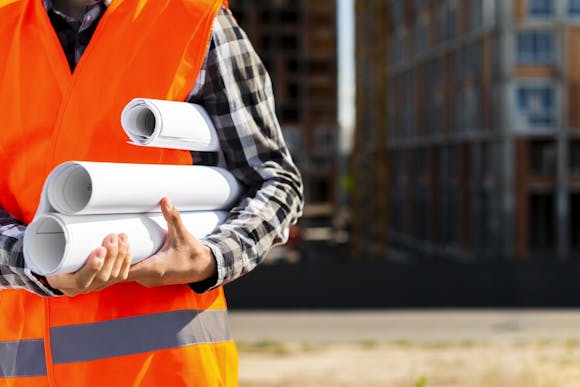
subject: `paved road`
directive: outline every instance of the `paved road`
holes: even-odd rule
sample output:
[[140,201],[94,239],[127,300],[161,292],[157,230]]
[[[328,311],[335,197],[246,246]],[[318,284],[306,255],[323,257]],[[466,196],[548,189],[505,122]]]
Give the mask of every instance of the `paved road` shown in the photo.
[[288,312],[234,311],[230,312],[232,330],[235,339],[240,342],[274,341],[279,342],[314,343],[341,343],[438,342],[469,342],[555,340],[580,340],[580,310],[395,310],[383,311],[294,311]]

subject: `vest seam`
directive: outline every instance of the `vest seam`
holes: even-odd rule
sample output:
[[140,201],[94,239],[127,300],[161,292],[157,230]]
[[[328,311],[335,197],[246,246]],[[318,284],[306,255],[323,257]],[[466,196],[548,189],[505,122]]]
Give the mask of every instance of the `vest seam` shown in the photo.
[[50,302],[51,302],[49,298],[43,299],[43,301],[45,311],[44,338],[45,355],[46,369],[46,375],[49,387],[57,387],[56,380],[54,374],[53,364],[52,359],[52,349],[50,341]]
[[[60,45],[57,34],[51,24],[48,16],[43,8],[42,12],[44,13],[43,18],[45,27],[48,27],[48,32],[51,36],[52,45],[57,47],[57,53],[59,51],[60,65],[66,65],[65,73],[68,75],[66,88],[62,92],[62,97],[60,109],[55,121],[54,125],[50,132],[50,141],[49,146],[50,146],[45,165],[45,175],[47,175],[51,168],[51,164],[54,159],[53,155],[56,143],[55,142],[55,138],[58,130],[59,124],[62,120],[63,112],[63,104],[69,100],[72,89],[73,74],[68,66],[68,65],[64,51]],[[37,1],[36,7],[39,6]],[[59,66],[59,64],[55,64],[55,66]]]

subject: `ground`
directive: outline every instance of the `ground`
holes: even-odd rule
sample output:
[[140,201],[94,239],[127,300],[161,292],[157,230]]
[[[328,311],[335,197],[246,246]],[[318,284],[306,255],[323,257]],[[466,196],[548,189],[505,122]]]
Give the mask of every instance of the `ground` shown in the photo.
[[280,313],[253,312],[238,314],[232,313],[232,329],[237,337],[240,354],[240,387],[376,386],[411,387],[493,387],[497,386],[580,387],[580,312],[572,311],[386,311],[369,313],[352,312],[310,313],[306,312]]

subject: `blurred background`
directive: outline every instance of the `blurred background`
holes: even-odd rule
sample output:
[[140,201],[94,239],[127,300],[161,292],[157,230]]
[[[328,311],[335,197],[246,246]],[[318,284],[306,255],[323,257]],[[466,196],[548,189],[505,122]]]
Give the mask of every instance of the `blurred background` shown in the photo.
[[[256,48],[272,78],[280,123],[287,143],[304,179],[306,204],[303,217],[291,231],[289,243],[273,248],[263,265],[226,288],[241,352],[241,385],[263,386],[320,385],[347,386],[580,386],[580,323],[576,309],[580,304],[580,204],[580,0],[230,0],[230,8]],[[260,365],[284,377],[264,380]],[[293,366],[297,379],[281,370]],[[341,363],[339,352],[351,361]]]

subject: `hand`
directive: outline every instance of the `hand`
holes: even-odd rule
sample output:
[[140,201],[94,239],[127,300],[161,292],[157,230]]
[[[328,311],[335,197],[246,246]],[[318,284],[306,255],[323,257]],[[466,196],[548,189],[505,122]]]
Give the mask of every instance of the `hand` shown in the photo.
[[129,272],[129,280],[135,281],[147,287],[153,287],[165,285],[184,284],[198,282],[211,277],[217,273],[217,265],[209,247],[203,245],[194,236],[189,233],[183,224],[178,210],[173,206],[167,198],[162,198],[161,203],[162,213],[167,223],[168,229],[164,244],[160,250],[154,255],[132,266]]
[[74,296],[81,293],[87,293],[105,288],[116,283],[122,282],[127,279],[131,263],[131,256],[126,234],[110,234],[105,237],[101,246],[92,251],[83,267],[74,273],[53,275],[46,278],[50,286],[61,291],[64,294],[68,296]]

